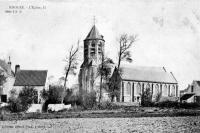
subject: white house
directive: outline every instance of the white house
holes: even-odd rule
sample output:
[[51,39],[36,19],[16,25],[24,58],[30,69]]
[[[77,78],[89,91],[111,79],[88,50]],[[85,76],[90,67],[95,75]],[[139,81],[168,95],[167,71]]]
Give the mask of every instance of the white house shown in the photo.
[[200,103],[200,81],[194,80],[191,85],[187,85],[189,86],[185,89],[180,91],[181,98],[179,99],[183,102],[186,102],[191,103],[196,102]]
[[0,58],[0,74],[3,74],[4,75],[6,79],[2,85],[0,85],[0,102],[7,102],[7,100],[10,95],[9,96],[10,92],[10,91],[12,88],[15,80],[14,73],[11,68],[11,64],[10,57],[8,63],[7,64],[5,60],[1,60]]
[[16,65],[15,70],[15,77],[14,88],[18,93],[21,89],[22,91],[22,88],[26,86],[27,87],[32,87],[36,89],[38,93],[36,94],[38,94],[38,98],[37,103],[41,103],[42,101],[42,99],[40,95],[42,90],[46,88],[47,86],[46,82],[47,74],[47,70],[21,70],[19,65]]

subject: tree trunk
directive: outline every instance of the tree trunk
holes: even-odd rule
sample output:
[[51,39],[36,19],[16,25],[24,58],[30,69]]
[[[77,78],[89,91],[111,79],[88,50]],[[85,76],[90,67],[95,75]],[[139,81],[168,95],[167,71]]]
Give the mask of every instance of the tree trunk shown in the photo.
[[101,74],[100,83],[100,90],[99,99],[99,103],[100,103],[102,95],[102,76]]
[[62,104],[64,100],[64,96],[66,88],[66,83],[69,71],[69,69],[68,69],[65,76],[64,85],[62,97],[61,102]]

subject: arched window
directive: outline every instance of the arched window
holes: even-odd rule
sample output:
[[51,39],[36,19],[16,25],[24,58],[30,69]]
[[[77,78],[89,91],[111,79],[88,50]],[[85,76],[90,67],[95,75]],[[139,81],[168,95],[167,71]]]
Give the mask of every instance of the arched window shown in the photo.
[[171,91],[169,92],[171,92],[171,96],[175,96],[175,86],[173,84],[171,87]]
[[170,86],[169,84],[168,89],[168,96],[172,96],[169,94],[171,93]]
[[159,86],[157,83],[155,86],[154,96],[158,95],[160,93]]
[[129,82],[128,81],[127,86],[125,90],[127,91],[125,91],[125,95],[131,95],[131,83]]
[[136,94],[139,95],[141,94],[141,86],[139,82],[137,85],[136,92]]
[[168,88],[167,90],[167,86],[166,83],[163,87],[163,91],[161,92],[163,92],[163,96],[167,96]]
[[148,92],[152,91],[150,89],[150,84],[149,83],[145,85],[147,86],[145,86],[144,91],[150,91]]

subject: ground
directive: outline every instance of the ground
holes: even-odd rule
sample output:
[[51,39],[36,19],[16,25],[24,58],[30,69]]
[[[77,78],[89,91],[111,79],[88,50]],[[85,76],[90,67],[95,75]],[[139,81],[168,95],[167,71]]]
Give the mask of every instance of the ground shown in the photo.
[[88,133],[103,133],[107,132],[112,133],[117,133],[121,132],[125,133],[134,132],[159,132],[157,133],[164,132],[172,132],[170,133],[179,132],[200,132],[200,117],[198,116],[193,116],[191,117],[152,117],[130,118],[79,118],[57,119],[41,119],[43,120],[38,119],[32,120],[10,121],[0,121],[0,130],[2,133],[5,132],[30,132],[28,133],[37,132],[58,132],[83,133],[87,132]]

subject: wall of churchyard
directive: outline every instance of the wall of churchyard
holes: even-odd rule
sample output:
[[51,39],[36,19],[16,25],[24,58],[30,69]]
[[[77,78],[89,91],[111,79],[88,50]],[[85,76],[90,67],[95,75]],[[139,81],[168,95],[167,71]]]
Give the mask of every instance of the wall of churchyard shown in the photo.
[[[159,92],[160,92],[163,98],[164,97],[178,97],[178,86],[177,84],[163,83],[146,82],[128,81],[123,81],[121,86],[121,102],[122,100],[122,95],[124,95],[124,102],[140,102],[141,99],[140,98],[142,91],[142,89],[146,90],[145,89],[149,88],[151,93],[153,93],[153,97],[154,99]],[[124,94],[122,91],[122,90],[124,90]],[[122,89],[123,88],[125,89]]]

